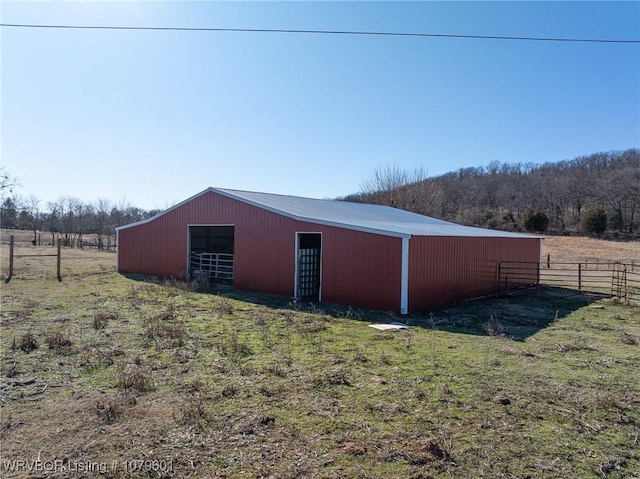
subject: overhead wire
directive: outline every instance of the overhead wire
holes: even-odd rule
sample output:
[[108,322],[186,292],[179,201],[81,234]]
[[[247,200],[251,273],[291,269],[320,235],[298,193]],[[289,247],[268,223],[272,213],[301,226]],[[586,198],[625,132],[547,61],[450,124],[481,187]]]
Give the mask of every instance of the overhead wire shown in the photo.
[[155,27],[151,26],[83,25],[41,24],[0,23],[0,27],[19,28],[60,29],[120,30],[149,31],[175,31],[255,33],[308,34],[331,35],[374,36],[405,37],[434,38],[512,41],[559,42],[582,43],[633,44],[640,44],[640,40],[556,37],[482,35],[450,34],[411,32],[371,31],[337,30],[284,29],[250,28],[224,28],[202,27]]

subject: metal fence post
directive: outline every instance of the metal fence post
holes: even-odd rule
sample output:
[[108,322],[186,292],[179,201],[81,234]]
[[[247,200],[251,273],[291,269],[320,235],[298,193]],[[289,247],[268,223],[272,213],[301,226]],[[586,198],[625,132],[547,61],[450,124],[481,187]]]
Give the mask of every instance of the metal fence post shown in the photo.
[[62,281],[61,274],[61,241],[62,240],[58,239],[57,246],[57,278],[60,283]]
[[580,263],[578,263],[578,290],[581,291],[582,289],[582,264]]

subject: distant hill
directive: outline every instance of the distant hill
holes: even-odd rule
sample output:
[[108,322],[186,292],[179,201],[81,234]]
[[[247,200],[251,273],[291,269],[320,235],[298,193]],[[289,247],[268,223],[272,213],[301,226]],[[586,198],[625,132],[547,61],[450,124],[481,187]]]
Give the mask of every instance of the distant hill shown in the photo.
[[364,185],[361,192],[348,196],[344,200],[387,205],[463,224],[512,231],[534,231],[561,234],[579,233],[605,233],[620,237],[636,237],[640,230],[640,149],[634,148],[628,150],[596,153],[569,160],[539,164],[512,164],[493,162],[486,166],[465,168],[436,177],[426,178],[419,172],[408,173],[392,167],[376,171],[372,180]]

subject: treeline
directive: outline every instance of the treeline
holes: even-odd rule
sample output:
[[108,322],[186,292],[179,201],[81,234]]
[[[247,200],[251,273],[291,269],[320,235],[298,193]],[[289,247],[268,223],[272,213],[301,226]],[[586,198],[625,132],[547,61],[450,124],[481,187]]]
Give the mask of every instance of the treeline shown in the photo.
[[[33,196],[26,198],[13,194],[3,197],[0,209],[0,222],[3,229],[33,230],[33,244],[54,244],[59,238],[64,246],[75,247],[91,246],[100,249],[110,249],[115,246],[115,227],[148,218],[156,214],[159,210],[147,211],[128,204],[115,204],[105,199],[99,199],[93,203],[86,203],[74,197],[64,196],[55,201],[42,205],[40,200]],[[42,237],[43,232],[47,235]]]
[[[370,179],[363,183],[360,192],[341,199],[386,205],[462,224],[504,230],[564,234],[580,233],[609,234],[616,236],[636,237],[640,231],[640,149],[593,154],[559,162],[516,164],[493,162],[485,166],[465,168],[436,177],[428,177],[423,169],[407,171],[392,165],[376,170]],[[33,230],[34,242],[52,243],[59,237],[65,246],[94,246],[103,250],[115,245],[115,228],[156,215],[160,210],[147,211],[122,202],[117,205],[103,198],[89,204],[68,195],[45,205],[36,196],[22,197],[12,192],[17,183],[3,169],[0,173],[0,226],[4,229]]]
[[513,164],[493,162],[486,166],[465,168],[437,177],[428,178],[421,169],[410,172],[392,166],[376,170],[372,178],[363,184],[359,193],[343,198],[347,200],[387,205],[463,224],[512,231],[546,232],[559,234],[588,233],[633,236],[640,230],[640,149],[633,149],[592,154],[570,160],[540,164],[524,163]]

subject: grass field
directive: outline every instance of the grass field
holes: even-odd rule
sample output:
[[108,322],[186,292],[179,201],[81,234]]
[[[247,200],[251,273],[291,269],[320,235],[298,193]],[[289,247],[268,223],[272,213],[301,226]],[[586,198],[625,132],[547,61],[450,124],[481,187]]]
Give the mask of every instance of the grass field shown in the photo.
[[[171,477],[554,478],[640,478],[640,309],[560,289],[522,291],[507,297],[482,299],[403,318],[412,327],[395,332],[370,329],[370,323],[400,319],[389,314],[325,305],[292,305],[284,298],[245,294],[225,288],[209,294],[195,292],[185,283],[140,281],[115,274],[113,253],[63,249],[62,283],[42,258],[21,258],[11,283],[2,284],[0,356],[0,436],[2,477],[36,477],[167,478]],[[543,241],[545,252],[557,257],[595,255],[600,259],[638,258],[638,243],[593,243],[577,238],[551,238]],[[2,276],[6,278],[6,245],[2,244]],[[17,248],[24,252],[43,251],[24,244]]]

